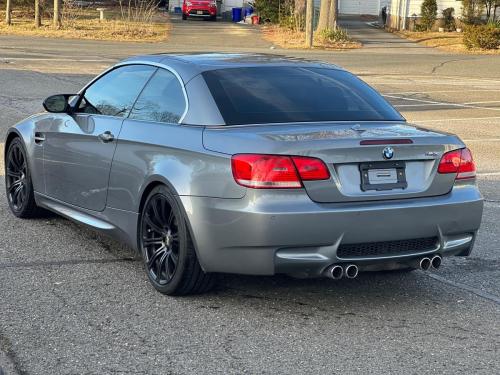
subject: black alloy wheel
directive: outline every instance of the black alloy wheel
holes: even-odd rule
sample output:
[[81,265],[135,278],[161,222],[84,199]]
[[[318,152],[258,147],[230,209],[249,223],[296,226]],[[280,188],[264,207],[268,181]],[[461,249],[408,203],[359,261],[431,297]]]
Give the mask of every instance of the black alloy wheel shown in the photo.
[[177,201],[166,186],[158,185],[148,195],[142,209],[139,223],[138,240],[148,278],[152,284],[159,292],[169,295],[182,295],[207,292],[214,284],[215,276],[204,272],[199,264],[195,249],[183,214]]
[[35,200],[32,182],[28,162],[27,154],[20,138],[15,138],[8,146],[5,159],[5,179],[6,193],[9,206],[14,215],[21,218],[31,218],[41,216],[44,211],[37,207]]
[[167,197],[161,194],[155,194],[148,202],[144,212],[144,218],[142,224],[142,246],[147,269],[151,278],[160,285],[164,285],[170,282],[175,274],[179,261],[179,236],[178,219],[167,201]]
[[6,164],[6,183],[7,195],[12,208],[16,211],[20,211],[27,199],[27,194],[28,190],[26,185],[27,167],[26,158],[19,142],[14,142],[9,149]]

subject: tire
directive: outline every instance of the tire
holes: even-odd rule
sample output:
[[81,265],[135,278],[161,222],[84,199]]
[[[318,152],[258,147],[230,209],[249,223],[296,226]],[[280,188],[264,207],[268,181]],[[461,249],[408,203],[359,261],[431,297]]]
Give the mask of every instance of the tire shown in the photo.
[[5,183],[7,199],[11,212],[17,217],[26,219],[39,217],[43,215],[44,211],[37,206],[34,196],[34,193],[27,155],[24,145],[20,138],[16,138],[9,144],[5,158]]
[[213,287],[215,280],[215,275],[206,273],[202,270],[197,258],[195,250],[186,222],[179,205],[167,187],[162,185],[154,188],[148,195],[145,201],[140,217],[138,232],[138,243],[143,259],[146,272],[151,283],[159,292],[168,295],[178,295],[197,294],[206,292]]
[[209,19],[213,22],[216,22],[217,20],[217,16],[214,16]]
[[187,15],[186,14],[182,14],[182,20],[187,20]]

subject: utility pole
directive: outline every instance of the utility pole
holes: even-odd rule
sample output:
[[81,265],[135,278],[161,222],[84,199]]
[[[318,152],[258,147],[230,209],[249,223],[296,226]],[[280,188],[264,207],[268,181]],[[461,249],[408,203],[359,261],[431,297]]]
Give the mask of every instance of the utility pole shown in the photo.
[[307,0],[306,9],[306,47],[311,48],[312,48],[313,44],[313,33],[314,11],[314,0]]
[[12,24],[11,13],[11,0],[6,0],[6,16],[5,21],[7,25],[11,25]]
[[34,18],[35,27],[38,28],[41,26],[40,1],[41,0],[35,0],[35,13]]

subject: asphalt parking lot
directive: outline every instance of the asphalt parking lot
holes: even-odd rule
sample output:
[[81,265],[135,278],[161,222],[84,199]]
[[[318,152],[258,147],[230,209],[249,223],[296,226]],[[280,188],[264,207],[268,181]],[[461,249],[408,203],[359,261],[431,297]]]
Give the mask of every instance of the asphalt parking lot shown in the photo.
[[[410,121],[430,128],[457,133],[473,151],[478,167],[478,182],[486,201],[482,227],[472,257],[446,259],[438,272],[388,273],[361,274],[356,280],[296,280],[284,276],[264,277],[221,276],[217,288],[207,295],[176,298],[161,296],[150,287],[140,262],[129,249],[80,226],[58,217],[27,221],[16,219],[8,212],[4,194],[0,195],[0,364],[8,374],[122,374],[235,373],[319,373],[492,374],[500,371],[500,57],[449,56],[406,46],[403,52],[375,48],[344,53],[312,53],[311,57],[337,63],[355,72],[383,93]],[[21,46],[15,38],[0,38],[0,45],[8,46],[0,59],[0,136],[2,140],[8,126],[40,109],[41,100],[50,93],[76,91],[96,73],[122,56],[159,49],[150,45],[107,45],[106,53],[89,43],[68,42],[60,46],[61,53],[53,52],[57,42],[30,41]],[[297,56],[305,56],[304,52],[292,52]]]

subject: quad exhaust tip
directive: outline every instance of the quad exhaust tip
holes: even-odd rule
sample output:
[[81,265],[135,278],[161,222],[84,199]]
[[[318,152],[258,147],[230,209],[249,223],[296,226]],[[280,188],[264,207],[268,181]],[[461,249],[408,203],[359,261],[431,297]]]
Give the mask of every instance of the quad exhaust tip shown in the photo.
[[326,276],[334,280],[340,280],[344,275],[344,269],[339,265],[333,265],[328,268],[325,273],[326,273]]
[[439,255],[435,255],[431,260],[431,265],[433,269],[438,269],[441,265],[442,261],[442,257]]
[[345,267],[345,273],[346,277],[352,279],[357,277],[359,271],[357,266],[353,264],[352,264]]
[[421,259],[419,263],[420,268],[425,271],[429,270],[432,264],[431,259],[427,257],[425,257]]
[[344,266],[337,264],[335,264],[328,267],[324,272],[325,276],[334,280],[341,280],[344,276],[350,279],[357,278],[359,271],[358,266],[351,264]]

